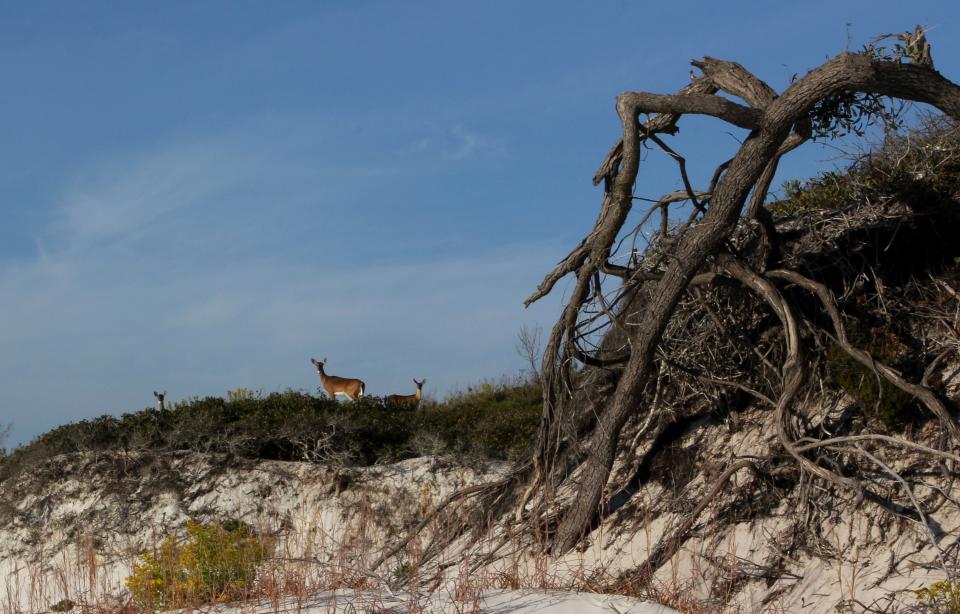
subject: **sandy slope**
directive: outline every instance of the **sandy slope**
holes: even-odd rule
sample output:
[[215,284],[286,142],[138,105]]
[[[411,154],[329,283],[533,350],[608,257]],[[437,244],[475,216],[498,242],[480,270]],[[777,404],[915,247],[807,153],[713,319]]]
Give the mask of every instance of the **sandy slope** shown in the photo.
[[531,613],[568,614],[618,613],[625,614],[676,614],[676,609],[623,596],[553,591],[489,591],[463,599],[454,599],[449,593],[438,593],[428,596],[414,596],[403,593],[393,595],[365,592],[337,591],[318,594],[301,601],[289,600],[276,604],[264,603],[212,609],[217,614],[264,614],[287,613],[315,614],[339,612],[347,613],[388,611],[393,612],[481,612],[495,614],[524,614]]
[[[184,453],[157,457],[78,454],[54,458],[0,485],[0,611],[44,611],[63,598],[97,606],[124,602],[124,583],[138,554],[153,549],[166,532],[178,530],[187,518],[210,523],[234,517],[277,539],[275,560],[265,572],[270,577],[299,576],[305,591],[337,586],[394,587],[395,570],[429,542],[430,534],[371,573],[368,568],[384,547],[405,535],[411,519],[419,519],[457,488],[497,479],[505,469],[501,466],[465,468],[427,458],[355,470],[346,477],[331,468],[303,463],[225,463],[207,455]],[[816,526],[818,551],[806,547],[787,554],[781,545],[793,534],[796,521],[790,500],[772,501],[764,514],[730,521],[708,509],[698,532],[655,575],[652,586],[665,589],[661,602],[676,597],[718,606],[723,602],[708,601],[715,586],[728,586],[730,610],[754,611],[764,604],[768,611],[828,611],[857,601],[893,612],[917,604],[913,591],[943,578],[935,552],[922,528],[869,507],[840,509]],[[452,600],[460,575],[469,574],[471,591],[497,586],[577,588],[585,578],[611,580],[640,566],[680,517],[671,503],[701,494],[707,479],[696,475],[678,496],[657,481],[646,485],[579,549],[554,559],[521,542],[500,547],[503,527],[493,526],[477,541],[466,535],[439,554],[433,565],[444,563],[444,589],[436,596],[393,596],[388,593],[320,593],[309,601],[313,611],[347,611],[352,599],[358,611],[414,605],[430,611],[474,612],[474,597]],[[632,600],[609,602],[610,597],[580,594],[484,592],[480,611],[509,612],[671,611]],[[757,454],[770,444],[760,416],[744,412],[748,425],[730,434],[723,423],[693,432],[683,441],[716,467],[732,454]],[[947,507],[928,514],[942,550],[952,553],[960,542],[960,514]],[[232,610],[252,614],[277,611],[269,601]],[[311,611],[291,600],[280,612]],[[501,556],[477,567],[495,548]],[[904,452],[898,462],[908,464],[916,454]],[[768,580],[768,569],[776,572],[775,581]],[[467,511],[451,507],[451,515]]]

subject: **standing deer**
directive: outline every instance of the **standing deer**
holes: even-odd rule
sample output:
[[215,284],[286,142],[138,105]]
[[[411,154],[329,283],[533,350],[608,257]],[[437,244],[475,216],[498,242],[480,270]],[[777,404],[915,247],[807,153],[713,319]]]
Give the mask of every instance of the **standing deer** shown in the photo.
[[415,407],[418,405],[422,397],[422,386],[427,382],[426,378],[419,382],[415,379],[413,380],[417,387],[416,392],[411,395],[388,395],[385,399],[386,404],[405,405]]
[[322,386],[327,395],[331,400],[335,399],[335,394],[341,394],[347,397],[351,400],[355,400],[363,396],[365,389],[365,384],[362,380],[327,375],[324,371],[324,366],[327,361],[325,357],[321,362],[311,357],[311,362],[317,368],[317,372]]
[[166,395],[166,391],[164,391],[159,393],[155,391],[153,393],[157,403],[157,407],[158,411],[163,412],[165,408],[164,401]]

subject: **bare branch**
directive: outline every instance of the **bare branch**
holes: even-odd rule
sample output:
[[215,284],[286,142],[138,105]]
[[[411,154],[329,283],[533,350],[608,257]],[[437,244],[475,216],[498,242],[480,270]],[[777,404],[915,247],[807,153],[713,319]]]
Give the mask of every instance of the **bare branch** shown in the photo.
[[692,65],[700,69],[709,80],[722,90],[741,98],[753,107],[760,109],[766,108],[776,97],[776,93],[771,87],[748,71],[744,67],[737,63],[704,56],[703,60],[697,61],[690,61]]
[[627,92],[619,96],[625,105],[635,107],[649,113],[692,114],[714,116],[735,126],[747,129],[754,129],[759,127],[763,114],[760,110],[740,105],[720,96],[701,94],[688,94],[664,95],[641,92]]
[[955,461],[960,462],[960,456],[902,439],[880,434],[866,434],[862,435],[854,435],[838,437],[814,441],[797,446],[796,451],[802,452],[818,448],[862,441],[876,441],[888,443],[917,450],[932,455]]
[[899,374],[889,367],[877,361],[866,352],[853,346],[849,341],[832,292],[825,286],[795,272],[786,270],[769,271],[770,276],[786,280],[810,291],[816,295],[830,318],[835,330],[838,342],[847,354],[868,368],[873,369],[893,385],[917,398],[936,416],[947,430],[955,444],[960,443],[960,427],[941,400],[927,387],[908,382]]
[[[612,182],[622,159],[623,140],[619,139],[611,149],[594,175],[593,184],[597,185],[602,181]],[[665,113],[656,115],[642,125],[642,134],[667,133],[671,134],[676,132],[676,122],[680,119],[680,114]],[[677,92],[677,95],[696,94],[714,94],[718,88],[708,79],[698,78]]]
[[[780,442],[803,469],[835,485],[863,494],[859,481],[840,474],[835,461],[824,454],[809,458],[794,439],[791,408],[807,377],[796,317],[789,302],[772,281],[720,251],[730,243],[751,194],[754,200],[745,213],[759,213],[781,156],[810,138],[812,114],[825,99],[844,93],[860,93],[929,103],[960,119],[960,89],[928,66],[844,53],[799,79],[779,96],[737,64],[708,58],[698,64],[706,75],[677,94],[625,93],[616,99],[622,133],[594,180],[606,179],[606,190],[596,224],[584,241],[547,277],[525,304],[544,296],[563,275],[573,272],[578,283],[552,334],[544,360],[544,414],[537,447],[538,476],[551,487],[564,481],[575,489],[569,507],[563,511],[552,546],[559,553],[571,547],[594,525],[617,451],[622,427],[643,403],[653,372],[654,356],[692,280],[710,270],[711,257],[725,272],[750,288],[777,314],[786,343],[782,382],[775,415]],[[656,248],[642,273],[618,269],[610,263],[611,250],[631,209],[643,141],[655,139],[655,132],[671,131],[682,114],[710,115],[751,131],[734,157],[716,169],[709,191],[709,208],[693,213],[686,226]],[[574,406],[587,396],[574,397],[570,365],[580,350],[577,346],[578,321],[582,309],[591,327],[600,312],[610,318],[614,310],[590,293],[590,281],[601,270],[623,276],[623,295],[631,301],[615,311],[622,324],[610,326],[602,343],[592,344],[597,353],[631,347],[627,361],[609,377],[586,370],[577,374],[578,381],[594,376],[603,383],[602,393],[591,397],[586,409]],[[960,431],[943,405],[929,389],[900,380],[898,386],[915,394],[940,418],[956,442]],[[568,456],[561,458],[556,453],[566,445],[582,451],[571,474]],[[713,94],[720,89],[745,99],[749,108]],[[685,193],[696,203],[699,197],[681,169]],[[588,412],[589,428],[570,430],[570,424]],[[658,114],[641,127],[638,120],[645,112]],[[888,379],[900,376],[879,364],[877,368]],[[863,352],[856,360],[874,362]],[[664,212],[666,202],[650,210]]]
[[953,576],[950,572],[943,557],[943,552],[939,547],[935,536],[923,511],[912,490],[902,476],[889,467],[878,458],[865,450],[858,444],[855,446],[858,451],[880,467],[885,472],[900,483],[907,494],[919,516],[920,520],[928,537],[931,546],[936,551],[938,559],[944,572],[949,579]]
[[785,449],[808,471],[834,484],[860,492],[862,488],[856,480],[836,474],[807,459],[798,450],[788,431],[787,421],[789,409],[801,386],[806,374],[805,364],[801,355],[799,330],[793,310],[786,299],[770,281],[756,274],[745,265],[732,257],[725,255],[718,258],[720,267],[760,295],[774,311],[780,320],[786,336],[787,356],[783,368],[783,389],[776,405],[778,437]]

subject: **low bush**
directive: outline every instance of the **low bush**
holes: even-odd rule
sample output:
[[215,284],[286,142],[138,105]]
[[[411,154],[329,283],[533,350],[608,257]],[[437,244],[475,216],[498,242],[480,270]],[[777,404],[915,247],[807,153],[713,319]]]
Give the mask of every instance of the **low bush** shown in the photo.
[[790,180],[783,184],[784,199],[770,204],[769,209],[775,216],[790,216],[809,211],[837,209],[867,200],[893,196],[905,198],[908,202],[921,200],[926,201],[952,200],[960,189],[960,128],[953,121],[934,116],[924,117],[916,128],[899,133],[889,133],[884,143],[859,159],[848,169],[825,172],[805,182]]
[[924,607],[926,612],[933,614],[960,614],[960,581],[945,580],[934,583],[928,588],[924,588],[914,591],[920,606]]
[[161,412],[153,408],[116,416],[103,416],[58,427],[0,458],[0,480],[58,454],[93,451],[165,452],[179,450],[226,454],[248,459],[294,460],[356,465],[392,462],[428,453],[474,458],[513,459],[531,444],[541,413],[541,388],[527,383],[485,384],[439,403],[423,401],[419,409],[406,406],[386,406],[379,397],[366,397],[354,402],[339,402],[296,391],[260,395],[239,388],[226,397],[194,398],[179,402],[172,409]]
[[186,540],[180,541],[173,536],[167,536],[154,552],[141,555],[126,583],[137,606],[146,611],[166,610],[200,604],[227,602],[244,598],[253,592],[258,568],[262,560],[270,554],[270,542],[261,540],[245,523],[229,522],[222,525],[213,525],[186,521]]
[[[832,378],[849,396],[855,400],[864,415],[878,419],[888,427],[898,427],[918,416],[917,405],[913,396],[896,387],[872,369],[865,366],[846,353],[839,345],[833,344],[827,351],[828,364]],[[864,346],[866,351],[875,359],[889,365],[894,363],[897,357],[897,344],[896,337],[891,335],[876,335],[872,341]]]
[[450,451],[462,455],[502,460],[513,459],[525,452],[532,442],[542,413],[542,394],[540,386],[533,384],[525,384],[510,386],[485,383],[475,390],[449,398],[443,403],[425,409],[420,417],[420,429],[442,441]]

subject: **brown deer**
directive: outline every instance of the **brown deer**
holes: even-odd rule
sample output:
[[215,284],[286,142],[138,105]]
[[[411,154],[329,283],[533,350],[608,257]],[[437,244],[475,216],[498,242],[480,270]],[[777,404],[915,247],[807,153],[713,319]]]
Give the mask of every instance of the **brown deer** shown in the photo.
[[362,380],[327,375],[324,370],[324,366],[327,361],[325,357],[321,362],[311,357],[311,362],[317,368],[317,372],[322,386],[327,395],[331,400],[336,399],[335,394],[341,394],[347,397],[351,400],[355,400],[363,396],[365,391],[365,384]]
[[426,378],[419,382],[415,379],[413,380],[417,387],[416,392],[411,395],[388,395],[385,399],[385,403],[388,405],[404,405],[413,407],[417,407],[422,397],[422,386],[427,382]]
[[165,408],[164,400],[166,395],[166,391],[158,392],[154,391],[153,394],[155,398],[157,403],[157,407],[158,411],[163,412]]

